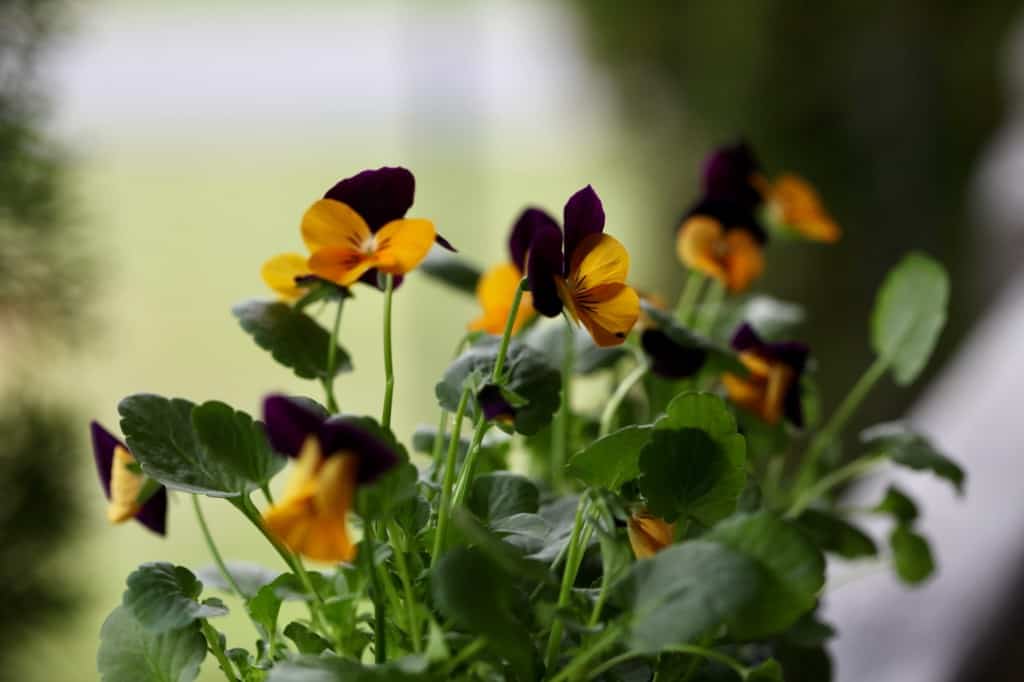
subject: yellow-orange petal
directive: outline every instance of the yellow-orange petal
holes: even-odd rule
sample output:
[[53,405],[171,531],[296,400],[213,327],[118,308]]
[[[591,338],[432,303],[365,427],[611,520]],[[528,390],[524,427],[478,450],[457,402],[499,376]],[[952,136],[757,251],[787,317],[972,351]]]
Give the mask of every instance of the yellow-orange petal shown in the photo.
[[838,225],[827,212],[818,193],[808,181],[794,174],[784,174],[775,180],[769,191],[769,209],[777,220],[805,237],[816,241],[835,242],[840,238],[841,231]]
[[268,286],[286,300],[299,299],[306,291],[306,287],[296,284],[296,278],[313,274],[308,266],[306,257],[296,253],[286,253],[273,257],[264,264],[261,269],[261,277]]
[[318,514],[322,516],[330,517],[343,521],[354,502],[357,475],[358,459],[353,454],[339,453],[326,458],[317,475],[316,493],[314,498]]
[[[516,291],[523,275],[513,263],[506,263],[491,268],[482,275],[477,285],[476,296],[482,310],[482,315],[469,324],[470,331],[483,331],[490,334],[499,335],[503,333]],[[517,333],[535,313],[532,304],[532,295],[524,291],[513,326],[513,334]]]
[[397,275],[403,275],[414,269],[426,256],[435,241],[436,231],[432,222],[424,219],[407,219],[403,218],[386,223],[374,236],[374,250],[377,268],[382,272]]
[[647,513],[639,512],[631,515],[627,522],[627,532],[630,544],[635,556],[639,559],[644,559],[652,557],[659,551],[669,546],[674,542],[675,524],[670,524],[660,518]]
[[573,252],[570,262],[569,279],[575,289],[586,289],[608,284],[624,284],[627,280],[630,262],[628,252],[618,240],[606,234],[593,234],[583,239]]
[[723,282],[727,282],[728,275],[721,261],[727,246],[722,225],[716,220],[708,216],[696,215],[687,219],[679,228],[676,245],[678,258],[686,266]]
[[762,274],[764,267],[764,260],[762,247],[747,230],[729,230],[725,235],[726,249],[724,263],[726,274],[725,283],[727,288],[734,293],[746,290],[754,280]]
[[303,216],[301,226],[302,237],[311,254],[327,247],[342,247],[356,251],[367,251],[372,235],[366,221],[353,209],[344,203],[330,199],[321,199],[312,204]]
[[597,346],[604,347],[615,346],[623,343],[639,317],[640,311],[639,295],[630,287],[623,284],[606,284],[581,292],[577,291],[571,307],[579,320],[588,330]]
[[135,459],[125,448],[118,445],[114,450],[111,470],[110,489],[110,499],[107,509],[108,520],[112,523],[120,523],[133,518],[140,511],[141,507],[138,503],[138,497],[141,491],[146,477],[131,470],[131,466],[135,463]]
[[356,283],[366,272],[376,266],[376,258],[373,254],[369,254],[346,247],[324,247],[315,252],[308,260],[308,266],[311,272],[317,276],[335,283],[344,287],[349,287]]

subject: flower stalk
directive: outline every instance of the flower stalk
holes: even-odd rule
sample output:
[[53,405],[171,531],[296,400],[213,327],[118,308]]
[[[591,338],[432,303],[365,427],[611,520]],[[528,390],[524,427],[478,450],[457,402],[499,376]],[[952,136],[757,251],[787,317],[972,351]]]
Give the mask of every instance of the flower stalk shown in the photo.
[[395,380],[394,375],[392,352],[392,304],[394,289],[394,275],[388,273],[385,278],[383,321],[384,364],[385,374],[385,392],[381,422],[385,429],[390,429]]

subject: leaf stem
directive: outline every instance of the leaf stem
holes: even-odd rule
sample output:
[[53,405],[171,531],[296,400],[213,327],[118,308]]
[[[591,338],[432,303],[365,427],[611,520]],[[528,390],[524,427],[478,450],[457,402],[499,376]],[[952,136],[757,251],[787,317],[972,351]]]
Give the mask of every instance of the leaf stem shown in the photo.
[[235,594],[244,600],[246,597],[234,577],[227,568],[222,556],[212,536],[199,502],[198,495],[193,494],[191,496],[194,511],[203,536],[208,549],[214,562],[220,573]]
[[220,634],[206,619],[200,619],[201,629],[207,642],[209,649],[217,660],[220,668],[229,682],[238,682],[238,678],[235,675],[232,666],[225,653]]
[[[585,521],[585,511],[588,504],[588,497],[585,492],[579,499],[577,506],[572,530],[568,545],[565,563],[556,609],[561,610],[568,605],[575,579],[583,554],[579,546],[581,535]],[[545,657],[545,665],[547,669],[551,669],[555,662],[562,636],[563,624],[556,611],[549,634]]]
[[440,673],[437,679],[444,679],[451,675],[458,667],[481,651],[487,644],[487,640],[484,636],[479,636],[460,650],[458,654],[451,658]]
[[721,311],[721,306],[725,293],[725,288],[723,283],[716,278],[712,278],[704,299],[701,309],[698,316],[698,331],[706,335],[710,336],[713,331],[715,323]]
[[421,653],[423,646],[417,613],[417,603],[405,555],[406,550],[405,543],[399,546],[398,538],[402,536],[402,531],[393,519],[388,521],[388,535],[391,543],[400,580],[402,584],[407,612],[408,627],[414,653]]
[[575,330],[569,319],[565,318],[566,323],[565,336],[563,345],[561,406],[554,426],[551,469],[552,477],[552,485],[556,492],[564,489],[565,477],[564,467],[569,458],[572,424],[571,399],[572,394],[571,389],[575,350]]
[[394,388],[394,376],[392,352],[392,304],[394,288],[394,278],[393,274],[386,274],[385,279],[383,326],[384,360],[385,376],[385,394],[381,422],[385,429],[390,429]]
[[327,408],[331,413],[335,413],[339,412],[339,408],[334,391],[334,381],[336,372],[337,348],[337,344],[343,308],[344,298],[338,299],[334,321],[327,351],[326,368],[326,376],[323,381],[323,384],[326,396]]
[[845,482],[868,472],[884,463],[884,457],[878,456],[868,456],[856,459],[822,477],[798,496],[786,514],[786,518],[796,518],[814,502],[832,489]]
[[700,272],[696,270],[689,270],[687,276],[685,283],[676,307],[676,318],[681,325],[685,326],[689,326],[691,316],[702,289],[707,278]]
[[608,628],[579,652],[568,665],[552,678],[550,682],[568,682],[577,678],[582,673],[591,660],[595,658],[617,642],[622,633],[622,625],[613,625]]
[[492,382],[503,384],[503,375],[504,365],[518,312],[525,287],[527,283],[527,278],[522,278],[517,286],[505,325],[498,352],[492,372],[491,377]]
[[456,483],[452,499],[452,507],[458,507],[463,503],[473,479],[476,461],[479,455],[483,438],[489,426],[488,422],[481,410],[475,422],[473,436]]
[[[745,678],[749,673],[749,669],[737,660],[727,655],[711,649],[696,645],[688,645],[684,644],[666,647],[665,651],[690,655],[719,662],[733,669],[741,678]],[[626,652],[609,659],[589,672],[586,679],[591,680],[621,664],[632,659],[651,656],[643,652]]]
[[468,386],[463,389],[456,411],[445,465],[438,510],[438,516],[431,559],[431,567],[435,565],[441,554],[447,542],[447,533],[452,507],[452,496],[458,447],[460,443],[461,429],[464,416],[472,391]]
[[599,438],[607,435],[611,430],[616,413],[621,404],[630,391],[646,374],[650,366],[646,358],[641,357],[637,365],[622,381],[617,387],[605,405],[600,419]]

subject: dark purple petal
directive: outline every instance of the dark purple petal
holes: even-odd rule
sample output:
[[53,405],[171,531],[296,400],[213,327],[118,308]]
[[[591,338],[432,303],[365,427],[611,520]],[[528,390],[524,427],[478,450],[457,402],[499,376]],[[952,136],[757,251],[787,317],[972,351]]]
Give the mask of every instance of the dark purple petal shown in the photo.
[[453,253],[457,253],[457,249],[445,238],[441,234],[436,234],[435,239],[435,243],[436,243],[443,248]]
[[706,352],[699,348],[683,346],[675,342],[664,332],[654,329],[648,329],[643,332],[641,339],[642,346],[651,359],[651,369],[656,375],[668,379],[678,379],[692,376],[698,372],[706,360]]
[[371,483],[400,462],[398,454],[387,442],[359,424],[357,419],[350,417],[332,417],[325,422],[319,433],[323,455],[328,456],[341,452],[355,454],[359,459],[357,478],[358,484]]
[[114,451],[117,446],[127,447],[96,421],[91,421],[90,426],[91,436],[95,462],[101,485],[107,498],[110,499],[110,486]]
[[587,185],[570,197],[564,208],[564,228],[565,232],[564,247],[564,273],[568,274],[571,260],[574,252],[581,242],[588,236],[602,233],[605,222],[605,215],[601,201],[591,185]]
[[[383,278],[377,269],[371,269],[362,275],[358,281],[368,285],[381,291],[385,291],[385,286]],[[404,281],[404,275],[395,275],[393,288],[397,290]]]
[[326,413],[310,401],[287,397],[282,395],[271,395],[264,398],[263,411],[263,418],[269,442],[275,451],[291,457],[297,457],[309,435],[318,434],[327,417]]
[[167,492],[165,487],[161,486],[143,505],[138,514],[134,518],[155,533],[162,536],[166,536],[167,498]]
[[374,233],[388,222],[404,217],[413,202],[415,189],[414,175],[403,167],[383,167],[375,170],[366,170],[352,177],[340,181],[327,191],[324,197],[345,203],[361,215]]
[[798,375],[788,389],[784,399],[783,410],[784,417],[794,426],[801,430],[804,426],[804,419],[801,388],[800,383],[800,376]]
[[532,239],[527,259],[527,276],[535,310],[548,317],[556,317],[562,312],[563,304],[558,294],[556,278],[562,276],[563,265],[561,248],[562,235],[557,226],[540,223]]
[[481,389],[476,396],[478,402],[485,417],[489,421],[500,420],[498,421],[514,420],[516,413],[515,409],[505,398],[500,388],[496,385],[492,384],[488,384]]
[[748,209],[737,203],[726,199],[709,197],[705,196],[692,206],[684,216],[681,222],[695,215],[703,215],[711,217],[718,221],[725,230],[731,230],[738,229],[747,231],[759,244],[767,243],[767,234],[752,210]]
[[527,255],[534,236],[540,231],[548,230],[561,233],[553,217],[543,210],[531,207],[524,210],[513,226],[509,238],[508,247],[511,260],[521,272],[525,272],[526,268]]
[[760,353],[766,345],[751,325],[743,322],[734,334],[730,344],[732,348],[738,352],[751,352]]
[[703,192],[707,197],[725,200],[736,203],[749,212],[761,202],[761,197],[751,180],[759,171],[759,165],[750,147],[744,141],[736,144],[722,147],[715,150],[705,159],[702,178]]

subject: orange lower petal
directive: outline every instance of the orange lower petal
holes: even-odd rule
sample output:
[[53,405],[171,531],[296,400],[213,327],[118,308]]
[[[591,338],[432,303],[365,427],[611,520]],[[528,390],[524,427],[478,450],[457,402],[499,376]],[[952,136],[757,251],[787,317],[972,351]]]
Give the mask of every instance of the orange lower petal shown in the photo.
[[679,260],[688,267],[723,282],[727,281],[727,273],[721,262],[727,248],[722,225],[716,220],[707,216],[697,215],[686,220],[681,226],[677,234],[676,248]]
[[345,247],[325,247],[315,252],[308,260],[308,265],[313,274],[342,286],[347,287],[352,286],[365,273],[376,266],[376,260],[374,256],[366,253]]
[[627,530],[629,541],[635,555],[639,559],[644,559],[652,557],[659,551],[669,546],[674,542],[675,532],[675,524],[670,524],[662,519],[646,513],[638,513],[630,516],[627,522]]
[[264,264],[261,269],[261,277],[268,286],[286,300],[292,300],[300,298],[306,291],[306,287],[296,284],[296,278],[312,274],[305,256],[295,253],[286,253],[273,257]]
[[606,285],[574,294],[572,307],[581,323],[587,328],[596,344],[601,347],[617,346],[623,343],[639,317],[640,311],[639,296],[630,286],[620,285]]
[[383,272],[396,275],[403,275],[414,269],[426,256],[435,241],[436,231],[431,221],[420,219],[399,219],[386,224],[374,235],[374,247],[377,267]]
[[727,247],[727,255],[725,259],[726,276],[725,281],[726,287],[734,293],[746,290],[754,280],[762,274],[764,267],[764,260],[761,245],[746,230],[730,230],[725,236]]

